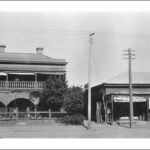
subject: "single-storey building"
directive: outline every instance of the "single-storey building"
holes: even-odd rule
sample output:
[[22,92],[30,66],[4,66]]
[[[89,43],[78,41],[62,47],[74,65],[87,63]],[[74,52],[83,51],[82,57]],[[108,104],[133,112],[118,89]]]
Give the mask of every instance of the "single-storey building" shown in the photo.
[[[92,120],[100,123],[105,122],[111,122],[109,123],[117,122],[122,119],[129,119],[129,113],[130,115],[129,106],[129,83],[128,74],[127,72],[119,75],[111,79],[106,82],[96,86],[92,87]],[[134,72],[133,74],[132,72],[133,88],[133,102],[134,120],[149,121],[150,119],[150,73],[148,72]]]

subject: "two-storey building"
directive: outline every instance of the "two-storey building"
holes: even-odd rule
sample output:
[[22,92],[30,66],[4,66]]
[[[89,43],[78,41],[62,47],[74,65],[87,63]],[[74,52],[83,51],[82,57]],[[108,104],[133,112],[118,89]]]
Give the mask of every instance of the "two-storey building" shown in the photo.
[[11,111],[17,107],[19,111],[25,111],[27,107],[30,107],[30,109],[33,109],[35,104],[34,103],[31,99],[29,94],[33,91],[39,91],[43,89],[45,81],[50,75],[61,76],[65,76],[66,72],[65,66],[67,64],[64,59],[54,59],[47,56],[42,53],[44,49],[40,47],[36,48],[36,52],[34,53],[11,53],[5,52],[6,45],[0,45],[0,111]]

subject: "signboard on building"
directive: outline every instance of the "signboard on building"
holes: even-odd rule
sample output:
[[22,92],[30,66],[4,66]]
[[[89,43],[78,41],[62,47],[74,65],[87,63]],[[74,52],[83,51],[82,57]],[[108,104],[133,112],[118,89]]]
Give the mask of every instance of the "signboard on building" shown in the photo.
[[[129,102],[129,96],[114,96],[114,102]],[[133,100],[132,98],[133,102],[146,102],[146,98],[145,97],[137,96],[133,96]]]

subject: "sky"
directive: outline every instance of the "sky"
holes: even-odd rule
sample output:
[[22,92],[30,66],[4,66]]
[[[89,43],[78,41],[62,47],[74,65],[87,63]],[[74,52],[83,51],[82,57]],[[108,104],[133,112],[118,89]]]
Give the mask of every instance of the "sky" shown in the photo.
[[66,67],[68,84],[71,86],[74,85],[80,85],[84,86],[88,81],[88,64],[89,42],[89,35],[91,32],[95,32],[91,51],[92,55],[92,69],[91,74],[92,86],[100,84],[119,74],[128,70],[128,64],[127,60],[123,59],[123,50],[130,48],[135,50],[136,58],[132,64],[133,71],[140,72],[150,72],[150,11],[139,11],[107,11],[101,10],[93,11],[95,10],[77,11],[43,11],[31,11],[27,10],[21,11],[0,11],[0,44],[6,45],[6,52],[18,52],[25,53],[23,52],[36,53],[36,47],[44,47],[44,54],[53,58],[64,58],[68,63]]
[[[121,73],[128,70],[128,61],[123,59],[123,50],[130,48],[134,49],[136,54],[136,60],[134,60],[132,65],[133,71],[144,72],[150,72],[150,2],[107,2],[71,2],[45,2],[9,2],[0,1],[0,44],[6,44],[6,52],[26,52],[35,53],[35,49],[40,46],[44,48],[44,54],[54,58],[65,58],[68,63],[66,67],[67,71],[67,78],[69,85],[84,85],[88,80],[88,74],[87,76],[88,66],[89,38],[88,36],[90,32],[95,32],[92,50],[92,85],[100,84]],[[75,139],[67,141],[57,139],[57,141],[46,139],[38,141],[30,138],[29,141],[25,140],[27,144],[24,144],[24,139],[18,143],[18,140],[9,141],[12,144],[8,144],[8,140],[2,139],[4,140],[0,143],[2,148],[13,148],[22,148],[22,144],[26,148],[48,148],[50,142],[51,148],[67,148],[72,148],[73,143],[75,148],[99,148],[99,142],[101,142],[101,147],[108,148],[108,146],[115,148],[122,148],[122,144],[126,148],[136,147],[149,148],[149,142],[144,139],[140,142],[130,140],[121,140],[118,145],[118,139],[115,141],[110,139],[108,143],[105,139],[100,141],[92,140],[92,144],[80,139]],[[124,142],[128,142],[128,144],[124,144]],[[74,144],[75,141],[79,144]]]

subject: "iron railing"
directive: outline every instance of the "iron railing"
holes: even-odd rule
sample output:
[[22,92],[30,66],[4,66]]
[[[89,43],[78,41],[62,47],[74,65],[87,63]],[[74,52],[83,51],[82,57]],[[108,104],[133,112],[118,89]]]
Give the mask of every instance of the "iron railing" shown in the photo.
[[45,82],[33,81],[0,81],[0,88],[10,88],[17,89],[21,89],[24,88],[22,89],[27,88],[44,88]]

